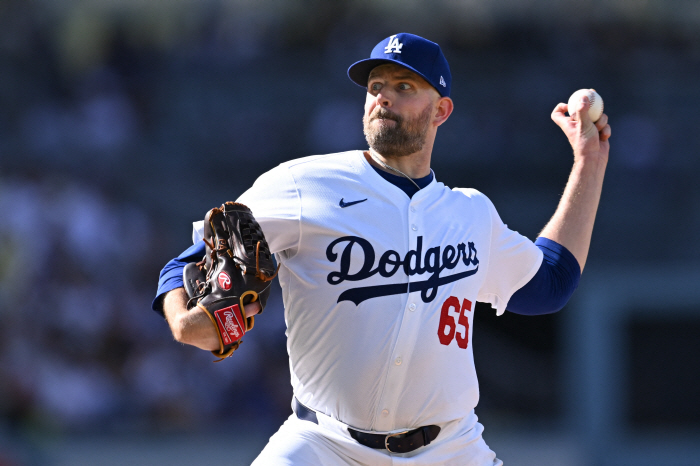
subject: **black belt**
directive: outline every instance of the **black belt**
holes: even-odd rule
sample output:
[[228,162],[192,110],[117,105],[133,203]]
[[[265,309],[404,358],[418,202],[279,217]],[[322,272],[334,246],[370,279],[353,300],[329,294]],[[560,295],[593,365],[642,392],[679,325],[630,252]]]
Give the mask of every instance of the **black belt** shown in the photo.
[[[407,431],[390,434],[374,434],[358,431],[349,427],[348,430],[352,438],[362,445],[376,449],[385,449],[393,453],[407,453],[429,444],[437,437],[441,429],[438,425],[430,425]],[[299,419],[308,421],[318,424],[316,412],[301,404],[295,397],[293,403],[294,411]]]

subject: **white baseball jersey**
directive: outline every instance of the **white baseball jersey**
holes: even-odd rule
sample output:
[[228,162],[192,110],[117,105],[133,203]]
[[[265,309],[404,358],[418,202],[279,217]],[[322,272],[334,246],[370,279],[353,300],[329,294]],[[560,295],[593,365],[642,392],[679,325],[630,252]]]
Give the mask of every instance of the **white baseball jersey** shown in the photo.
[[[287,162],[262,175],[238,201],[250,207],[261,226],[281,268],[278,276],[283,291],[292,383],[295,396],[307,407],[360,430],[388,432],[472,417],[479,395],[472,350],[473,311],[476,301],[488,302],[501,314],[512,294],[532,278],[542,262],[542,252],[528,239],[508,229],[487,197],[473,189],[450,189],[435,180],[410,198],[399,188],[382,178],[369,164],[360,150],[342,153],[308,157]],[[196,222],[194,240],[201,239],[201,222]]]

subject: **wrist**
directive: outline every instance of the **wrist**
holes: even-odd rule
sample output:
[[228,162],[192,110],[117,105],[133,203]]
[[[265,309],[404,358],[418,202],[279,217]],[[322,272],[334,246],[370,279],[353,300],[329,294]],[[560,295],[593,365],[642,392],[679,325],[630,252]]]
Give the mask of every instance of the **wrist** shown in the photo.
[[574,161],[572,169],[572,173],[578,173],[585,176],[591,176],[602,177],[606,171],[607,163],[607,157],[599,157],[588,155],[578,154],[574,154]]

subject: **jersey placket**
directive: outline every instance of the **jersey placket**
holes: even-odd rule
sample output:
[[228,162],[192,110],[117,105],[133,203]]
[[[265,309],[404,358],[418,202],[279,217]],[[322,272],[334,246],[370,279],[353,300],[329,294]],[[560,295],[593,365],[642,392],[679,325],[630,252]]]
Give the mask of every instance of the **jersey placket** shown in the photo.
[[[386,381],[380,397],[374,430],[379,431],[390,431],[406,427],[402,425],[397,425],[397,419],[402,419],[406,415],[397,411],[400,396],[405,392],[406,384],[421,383],[421,381],[411,381],[409,376],[412,350],[417,341],[420,330],[420,311],[422,303],[420,299],[420,292],[407,293],[403,303],[403,311],[399,320],[400,327],[394,345],[391,358],[387,365]],[[404,227],[408,237],[408,245],[409,249],[415,250],[421,231],[422,223],[419,218],[419,202],[415,199],[422,196],[415,195],[408,206],[407,222]],[[421,279],[419,275],[407,276],[408,283]]]

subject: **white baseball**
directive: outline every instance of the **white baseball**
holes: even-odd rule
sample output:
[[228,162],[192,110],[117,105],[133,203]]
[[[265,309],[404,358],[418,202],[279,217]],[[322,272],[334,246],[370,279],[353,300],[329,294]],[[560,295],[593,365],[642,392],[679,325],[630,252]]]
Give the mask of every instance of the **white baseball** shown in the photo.
[[568,101],[568,112],[570,116],[573,114],[575,108],[577,107],[583,96],[588,96],[590,103],[588,114],[592,122],[595,122],[599,120],[603,112],[604,106],[603,100],[599,94],[593,89],[580,89],[572,94]]

